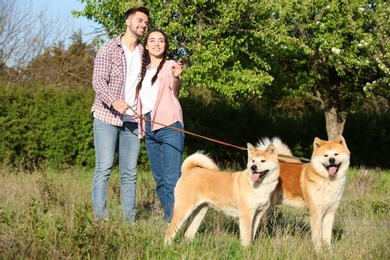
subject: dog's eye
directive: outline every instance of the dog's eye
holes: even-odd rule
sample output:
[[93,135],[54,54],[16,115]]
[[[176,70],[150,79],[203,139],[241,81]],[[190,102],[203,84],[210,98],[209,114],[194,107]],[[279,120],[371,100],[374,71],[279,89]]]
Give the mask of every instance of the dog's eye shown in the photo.
[[338,153],[335,153],[334,156],[338,156]]
[[262,163],[266,162],[266,160],[261,160]]

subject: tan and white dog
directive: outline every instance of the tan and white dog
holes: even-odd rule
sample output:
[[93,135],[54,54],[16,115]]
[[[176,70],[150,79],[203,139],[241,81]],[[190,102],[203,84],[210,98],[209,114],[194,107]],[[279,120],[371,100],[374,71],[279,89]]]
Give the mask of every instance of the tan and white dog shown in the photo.
[[[330,247],[331,243],[332,230],[335,214],[341,200],[348,170],[350,162],[350,152],[348,149],[344,138],[340,135],[334,140],[325,141],[315,137],[313,144],[313,151],[310,163],[302,164],[296,159],[287,159],[279,156],[280,168],[280,174],[279,181],[271,200],[271,207],[278,204],[284,204],[302,208],[307,207],[310,211],[312,240],[316,250],[320,250],[323,242]],[[275,145],[277,152],[281,155],[292,155],[288,147],[277,138],[271,140],[266,138],[261,140],[257,146],[260,150],[271,142]]]
[[278,182],[279,174],[279,168],[278,157],[274,145],[270,144],[263,150],[257,149],[252,145],[247,143],[248,157],[247,170],[231,173],[232,172],[219,171],[218,166],[207,156],[201,153],[196,153],[190,156],[183,162],[182,169],[182,175],[175,188],[175,201],[173,215],[165,237],[165,243],[170,245],[177,232],[189,217],[188,226],[184,238],[193,239],[207,211],[209,206],[211,206],[222,211],[228,215],[239,218],[240,239],[243,246],[248,246],[254,240],[259,223],[261,218],[268,208],[270,204],[270,198]]

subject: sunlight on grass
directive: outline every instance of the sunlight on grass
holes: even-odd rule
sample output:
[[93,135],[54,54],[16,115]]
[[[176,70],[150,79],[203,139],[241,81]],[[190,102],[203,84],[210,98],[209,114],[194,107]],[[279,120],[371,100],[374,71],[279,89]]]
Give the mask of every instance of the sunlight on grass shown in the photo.
[[[188,241],[184,239],[182,229],[171,246],[165,246],[163,240],[168,225],[163,221],[161,207],[156,193],[153,178],[150,172],[139,172],[137,184],[137,224],[131,224],[123,220],[119,197],[119,173],[114,171],[109,183],[108,204],[111,218],[107,221],[94,221],[91,202],[92,170],[67,169],[60,172],[49,169],[40,172],[26,173],[11,172],[7,169],[0,169],[0,202],[2,206],[0,214],[0,259],[57,259],[61,258],[82,259],[86,258],[113,259],[315,259],[320,256],[314,252],[310,237],[310,220],[307,212],[287,207],[279,207],[262,221],[256,239],[250,247],[245,249],[240,246],[238,221],[210,208],[194,240]],[[390,229],[390,172],[366,169],[351,169],[348,174],[348,179],[333,229],[333,252],[322,251],[320,259],[389,259]]]

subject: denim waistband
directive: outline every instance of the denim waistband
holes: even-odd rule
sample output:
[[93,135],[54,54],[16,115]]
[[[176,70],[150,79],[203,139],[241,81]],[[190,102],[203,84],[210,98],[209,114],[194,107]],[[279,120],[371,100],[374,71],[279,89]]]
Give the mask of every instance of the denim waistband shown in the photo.
[[143,115],[144,118],[145,116],[145,118],[150,120],[151,118],[151,112],[149,112]]

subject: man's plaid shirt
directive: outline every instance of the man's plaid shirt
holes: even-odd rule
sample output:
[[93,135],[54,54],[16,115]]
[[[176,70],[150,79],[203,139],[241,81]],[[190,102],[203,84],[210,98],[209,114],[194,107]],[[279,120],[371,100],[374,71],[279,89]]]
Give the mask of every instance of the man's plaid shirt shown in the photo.
[[[123,116],[112,107],[112,102],[118,99],[123,100],[125,99],[124,94],[126,71],[126,59],[121,40],[122,35],[121,35],[103,44],[97,53],[94,63],[94,67],[92,83],[96,94],[94,102],[91,111],[97,119],[105,123],[118,126],[123,126]],[[143,49],[142,44],[138,44],[141,54]]]

